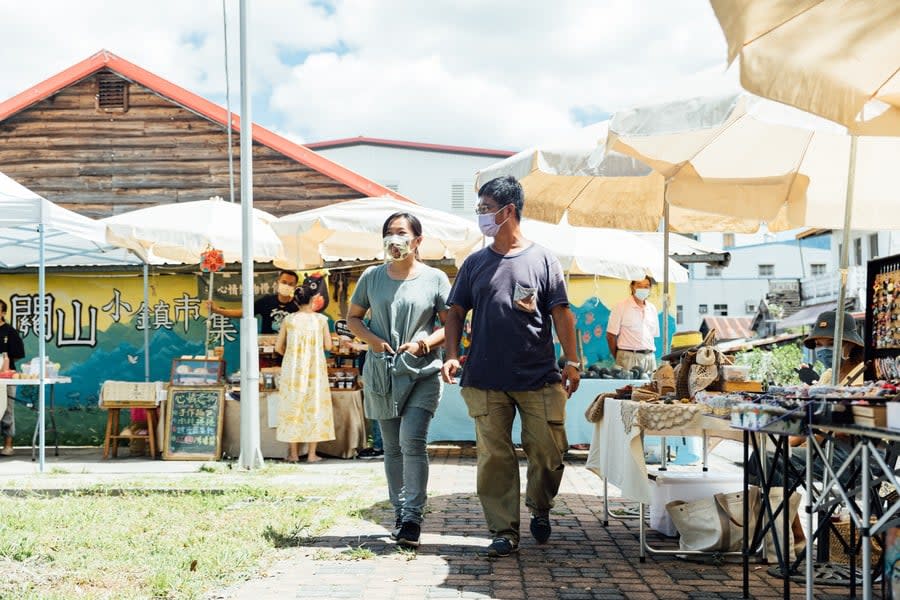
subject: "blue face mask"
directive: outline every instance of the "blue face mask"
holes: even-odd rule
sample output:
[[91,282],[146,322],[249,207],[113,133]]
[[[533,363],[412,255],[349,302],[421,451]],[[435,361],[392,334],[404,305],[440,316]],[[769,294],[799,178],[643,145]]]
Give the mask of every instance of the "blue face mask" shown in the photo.
[[831,368],[833,359],[833,347],[829,346],[825,346],[821,347],[816,347],[815,352],[816,360],[824,364],[825,368]]

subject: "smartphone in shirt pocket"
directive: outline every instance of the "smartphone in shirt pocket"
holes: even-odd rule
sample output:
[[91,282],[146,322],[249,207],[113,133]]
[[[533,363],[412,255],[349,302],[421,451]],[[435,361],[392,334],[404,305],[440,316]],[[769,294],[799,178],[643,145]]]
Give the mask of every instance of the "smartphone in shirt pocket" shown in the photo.
[[523,286],[516,282],[513,297],[513,304],[516,309],[528,313],[533,313],[537,312],[537,288]]

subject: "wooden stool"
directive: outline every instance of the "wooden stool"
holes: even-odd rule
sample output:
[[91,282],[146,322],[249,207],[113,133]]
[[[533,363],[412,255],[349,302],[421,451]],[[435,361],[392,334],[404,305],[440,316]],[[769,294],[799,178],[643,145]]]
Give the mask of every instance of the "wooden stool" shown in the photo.
[[[159,405],[142,402],[134,402],[132,403],[119,403],[114,407],[107,407],[108,413],[104,445],[103,460],[109,457],[110,446],[112,446],[112,457],[117,458],[119,440],[126,439],[146,439],[149,445],[151,458],[156,459],[157,455],[156,444],[156,431],[159,414]],[[147,434],[143,435],[121,435],[119,422],[120,412],[123,408],[127,409],[134,408],[141,408],[147,410]]]

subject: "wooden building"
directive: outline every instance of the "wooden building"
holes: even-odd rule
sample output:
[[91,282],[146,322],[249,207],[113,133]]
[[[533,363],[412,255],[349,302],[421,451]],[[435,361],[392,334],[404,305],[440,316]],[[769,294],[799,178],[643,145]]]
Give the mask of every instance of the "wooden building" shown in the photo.
[[[229,198],[226,109],[104,50],[0,104],[0,171],[54,202],[91,217],[102,217],[154,204],[205,199],[216,195]],[[363,197],[388,195],[406,198],[256,124],[253,130],[254,206],[277,215],[315,208],[337,201]],[[235,192],[239,200],[240,180],[240,119],[232,114],[235,184]]]

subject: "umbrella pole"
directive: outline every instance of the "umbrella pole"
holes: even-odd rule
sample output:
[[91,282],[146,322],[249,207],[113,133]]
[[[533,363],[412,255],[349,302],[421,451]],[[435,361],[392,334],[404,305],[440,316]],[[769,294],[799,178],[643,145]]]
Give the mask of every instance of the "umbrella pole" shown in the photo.
[[664,253],[663,270],[663,305],[662,316],[662,355],[669,353],[669,336],[668,327],[669,295],[669,203],[667,197],[668,186],[666,185],[666,192],[664,195],[664,202],[663,225],[664,229],[663,246]]
[[852,135],[851,139],[845,207],[843,230],[843,240],[840,259],[840,283],[836,315],[834,339],[833,338],[834,347],[832,369],[832,385],[837,385],[840,379],[839,375],[841,363],[844,320],[844,307],[848,274],[850,230],[851,224],[855,177],[858,136]]
[[149,334],[149,285],[148,281],[149,277],[149,266],[145,259],[143,267],[143,295],[144,299],[143,308],[144,362],[145,382],[150,382],[150,361],[149,354],[150,347]]
[[[206,320],[206,329],[205,340],[204,355],[208,356],[211,326],[212,315],[211,311]],[[210,270],[209,277],[208,302],[208,306],[212,306],[213,294],[214,276],[214,272]]]

